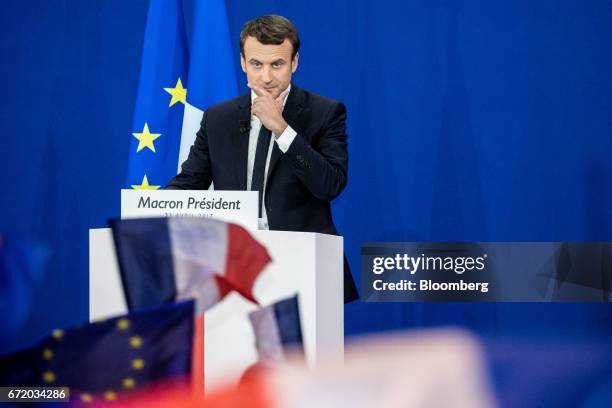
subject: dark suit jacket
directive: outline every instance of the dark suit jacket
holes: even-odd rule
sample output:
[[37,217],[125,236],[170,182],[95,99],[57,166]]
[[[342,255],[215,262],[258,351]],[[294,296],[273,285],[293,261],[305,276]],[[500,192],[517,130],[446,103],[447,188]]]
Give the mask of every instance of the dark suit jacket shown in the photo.
[[[330,202],[341,193],[347,183],[348,163],[346,125],[346,109],[342,103],[305,91],[293,84],[283,111],[284,119],[298,133],[287,152],[283,154],[275,142],[268,170],[264,205],[271,230],[316,232],[339,235],[332,220]],[[182,171],[169,182],[167,189],[208,189],[212,181],[216,190],[247,190],[247,162],[250,119],[251,98],[250,93],[210,107],[205,112],[194,144],[191,148],[188,158],[182,165]],[[345,260],[345,301],[355,299],[357,291]]]

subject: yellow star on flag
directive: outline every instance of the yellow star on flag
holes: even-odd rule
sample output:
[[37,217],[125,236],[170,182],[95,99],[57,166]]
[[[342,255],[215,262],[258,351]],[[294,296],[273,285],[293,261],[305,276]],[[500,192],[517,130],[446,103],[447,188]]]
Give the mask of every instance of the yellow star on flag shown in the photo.
[[160,185],[149,185],[149,183],[146,175],[145,174],[141,184],[142,185],[132,185],[131,187],[136,190],[155,190],[159,189]]
[[88,403],[93,401],[93,399],[92,395],[87,393],[84,393],[80,395],[81,400],[84,402]]
[[173,106],[175,103],[179,102],[186,103],[186,99],[187,89],[183,87],[182,83],[180,78],[178,78],[177,82],[174,88],[164,88],[164,90],[173,96],[170,102],[169,107]]
[[[117,321],[117,326],[119,330],[126,330],[129,328],[130,324],[129,320],[124,318],[122,318]],[[146,174],[144,179],[147,183],[148,186],[148,181],[146,178]]]
[[43,350],[43,358],[46,360],[51,360],[53,357],[53,352],[51,349],[47,348]]
[[135,380],[131,378],[128,377],[128,378],[123,379],[122,384],[124,388],[130,389],[134,388],[135,384]]
[[55,374],[51,371],[47,371],[43,373],[43,380],[47,383],[52,383],[54,382],[56,378]]
[[108,401],[113,401],[117,399],[117,395],[115,392],[111,391],[107,391],[102,395],[104,395],[104,399],[105,399]]
[[132,348],[137,348],[141,347],[142,343],[142,339],[138,336],[134,336],[130,338],[129,343]]
[[139,358],[136,358],[131,361],[132,368],[135,370],[141,370],[144,368],[145,364],[144,360]]
[[148,147],[151,151],[155,152],[155,148],[153,142],[155,140],[161,136],[161,134],[154,134],[150,133],[147,122],[145,122],[143,130],[141,133],[133,133],[133,136],[139,140],[139,143],[137,148],[137,152],[141,151],[143,148]]

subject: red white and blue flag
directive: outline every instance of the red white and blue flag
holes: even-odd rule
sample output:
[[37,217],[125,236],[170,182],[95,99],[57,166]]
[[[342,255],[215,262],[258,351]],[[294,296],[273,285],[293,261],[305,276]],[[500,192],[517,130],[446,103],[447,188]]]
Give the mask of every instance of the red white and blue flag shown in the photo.
[[111,223],[126,301],[130,310],[158,305],[184,299],[196,298],[198,314],[206,311],[231,291],[236,291],[248,300],[257,303],[253,295],[253,286],[258,276],[271,260],[266,248],[253,238],[248,231],[237,225],[210,219],[183,217],[161,218],[116,220]]

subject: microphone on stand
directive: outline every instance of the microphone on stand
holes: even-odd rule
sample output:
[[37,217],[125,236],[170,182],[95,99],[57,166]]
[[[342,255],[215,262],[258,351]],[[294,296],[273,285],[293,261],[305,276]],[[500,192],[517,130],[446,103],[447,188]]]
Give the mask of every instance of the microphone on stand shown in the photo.
[[250,120],[240,120],[239,123],[240,129],[240,133],[248,133],[251,129]]

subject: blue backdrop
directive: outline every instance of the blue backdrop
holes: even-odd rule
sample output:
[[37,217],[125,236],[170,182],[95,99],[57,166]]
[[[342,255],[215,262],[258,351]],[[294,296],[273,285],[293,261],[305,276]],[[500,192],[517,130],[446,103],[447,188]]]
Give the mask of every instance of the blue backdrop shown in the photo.
[[[348,187],[333,207],[355,275],[359,275],[359,244],[370,241],[612,241],[612,4],[607,0],[478,1],[428,0],[393,1],[317,0],[295,2],[227,0],[229,24],[234,43],[235,69],[241,92],[248,89],[239,67],[237,39],[243,22],[260,14],[277,13],[294,20],[304,41],[295,81],[304,88],[345,101],[348,111],[350,166]],[[88,319],[88,228],[106,226],[106,219],[119,215],[119,189],[124,186],[147,7],[147,1],[7,0],[2,3],[0,46],[0,76],[3,93],[0,126],[0,231],[24,234],[48,244],[52,250],[50,268],[34,294],[33,315],[15,341],[29,341],[51,329]],[[597,336],[612,333],[612,311],[609,305],[579,304],[352,304],[345,309],[347,333],[449,324],[465,325],[482,333]],[[187,16],[193,5],[185,1]],[[187,17],[188,30],[194,25]]]

